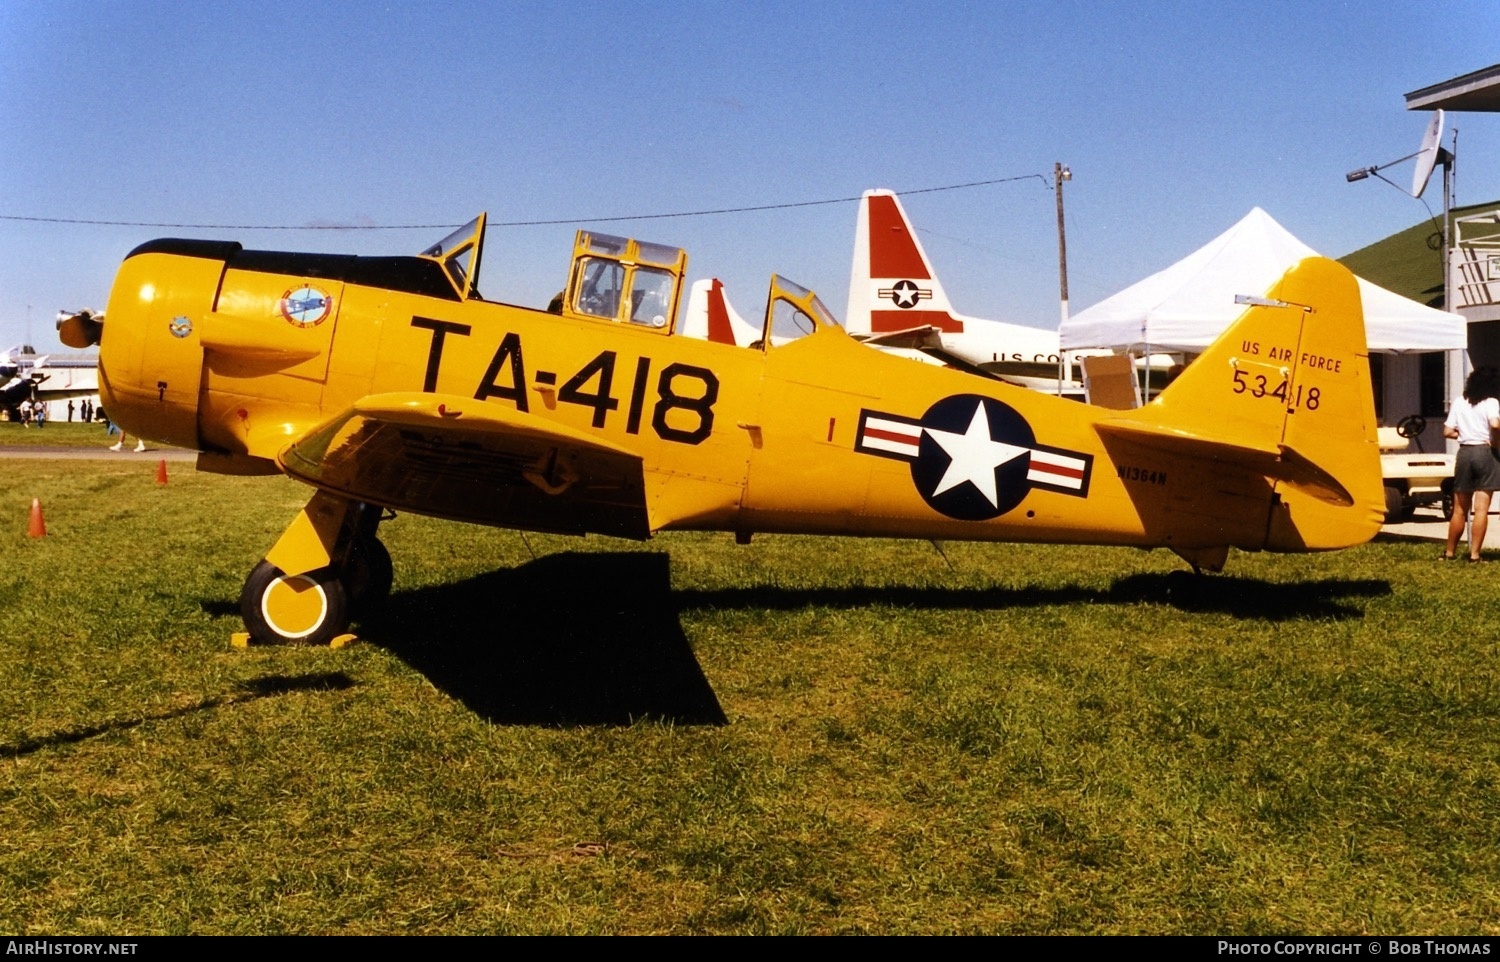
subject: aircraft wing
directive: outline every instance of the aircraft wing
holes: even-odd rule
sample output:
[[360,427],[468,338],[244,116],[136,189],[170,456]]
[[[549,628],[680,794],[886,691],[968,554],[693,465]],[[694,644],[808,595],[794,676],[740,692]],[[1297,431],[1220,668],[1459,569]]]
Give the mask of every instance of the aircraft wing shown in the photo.
[[992,375],[1003,379],[1026,378],[1056,382],[1059,376],[1059,364],[1055,361],[985,361],[977,364],[980,369]]
[[525,413],[459,396],[405,392],[368,396],[282,449],[277,460],[290,476],[342,496],[400,510],[486,525],[573,534],[596,533],[640,539],[650,536],[641,457],[580,431]]
[[1052,363],[992,362],[975,363],[945,347],[941,330],[931,325],[922,325],[897,331],[868,334],[859,333],[851,335],[862,343],[871,346],[919,351],[950,367],[975,375],[1019,386],[1026,386],[1012,379],[1016,377],[1048,378],[1057,379],[1057,365]]
[[1023,385],[999,372],[983,365],[977,365],[959,355],[940,346],[921,348],[921,352],[935,359],[948,367],[990,380],[999,381],[1019,387]]
[[855,333],[851,335],[863,343],[876,346],[914,349],[921,350],[932,348],[941,350],[942,342],[939,329],[931,325],[920,325],[896,331],[873,333]]
[[889,349],[901,349],[920,352],[949,367],[992,380],[1006,380],[1003,376],[946,349],[939,330],[931,325],[923,325],[897,331],[871,334],[858,333],[851,336],[863,344]]

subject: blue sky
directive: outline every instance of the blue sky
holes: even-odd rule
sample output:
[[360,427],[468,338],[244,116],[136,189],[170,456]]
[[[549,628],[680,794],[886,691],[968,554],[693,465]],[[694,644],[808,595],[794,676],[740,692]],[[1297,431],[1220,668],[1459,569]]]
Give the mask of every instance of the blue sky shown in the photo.
[[[52,320],[57,308],[104,307],[119,259],[139,242],[158,236],[226,237],[259,248],[382,254],[416,252],[446,230],[259,230],[48,223],[18,218],[227,225],[456,225],[487,209],[493,222],[582,218],[576,225],[491,228],[484,262],[486,296],[541,307],[563,284],[574,230],[585,225],[687,248],[691,277],[720,276],[741,314],[758,316],[774,271],[817,289],[837,314],[844,310],[856,204],[603,224],[606,217],[852,198],[871,186],[908,190],[1027,175],[1049,176],[1056,160],[1074,171],[1066,192],[1071,301],[1075,312],[1182,258],[1259,205],[1313,248],[1337,257],[1425,218],[1422,204],[1376,180],[1346,184],[1344,173],[1414,151],[1428,117],[1404,110],[1403,93],[1500,61],[1500,4],[1484,2],[1029,3],[556,3],[88,2],[7,0],[0,15],[0,347],[31,337],[40,349],[56,348]],[[1058,320],[1055,198],[1041,177],[910,197],[904,200],[959,312],[1051,327]],[[1460,115],[1458,202],[1500,199],[1500,115]],[[1389,171],[1396,183],[1410,181],[1409,163]]]

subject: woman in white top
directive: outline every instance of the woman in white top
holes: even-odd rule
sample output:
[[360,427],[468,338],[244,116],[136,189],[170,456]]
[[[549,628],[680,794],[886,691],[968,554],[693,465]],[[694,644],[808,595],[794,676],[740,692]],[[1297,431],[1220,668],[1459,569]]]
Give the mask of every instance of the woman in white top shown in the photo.
[[1443,431],[1444,437],[1459,440],[1459,450],[1455,464],[1454,487],[1454,510],[1450,519],[1444,560],[1453,560],[1458,542],[1462,537],[1471,505],[1474,513],[1469,542],[1469,561],[1479,563],[1487,527],[1492,493],[1500,488],[1500,464],[1494,449],[1495,431],[1500,429],[1500,402],[1497,398],[1497,371],[1487,367],[1473,371],[1466,382],[1462,396],[1453,401]]

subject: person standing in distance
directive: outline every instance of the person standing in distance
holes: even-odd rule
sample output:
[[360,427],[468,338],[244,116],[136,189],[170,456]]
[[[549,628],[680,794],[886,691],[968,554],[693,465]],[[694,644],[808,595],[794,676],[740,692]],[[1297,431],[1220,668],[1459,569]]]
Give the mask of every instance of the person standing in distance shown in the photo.
[[1459,441],[1454,478],[1454,509],[1451,516],[1443,559],[1453,560],[1472,505],[1473,516],[1469,539],[1469,561],[1479,563],[1488,523],[1488,515],[1493,492],[1500,489],[1500,462],[1494,450],[1495,432],[1500,429],[1500,400],[1496,399],[1499,376],[1494,368],[1486,367],[1474,370],[1466,381],[1462,396],[1453,401],[1443,431],[1444,437]]

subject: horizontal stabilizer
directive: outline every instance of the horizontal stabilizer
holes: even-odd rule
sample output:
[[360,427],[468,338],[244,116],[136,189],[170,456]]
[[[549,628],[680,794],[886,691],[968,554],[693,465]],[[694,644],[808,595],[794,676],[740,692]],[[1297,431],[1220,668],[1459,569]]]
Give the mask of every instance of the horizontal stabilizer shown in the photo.
[[1354,504],[1353,496],[1334,476],[1284,444],[1259,446],[1203,436],[1195,432],[1166,425],[1104,421],[1096,426],[1102,435],[1118,437],[1180,456],[1197,457],[1214,461],[1226,466],[1237,465],[1247,470],[1284,483],[1328,504],[1344,507]]

